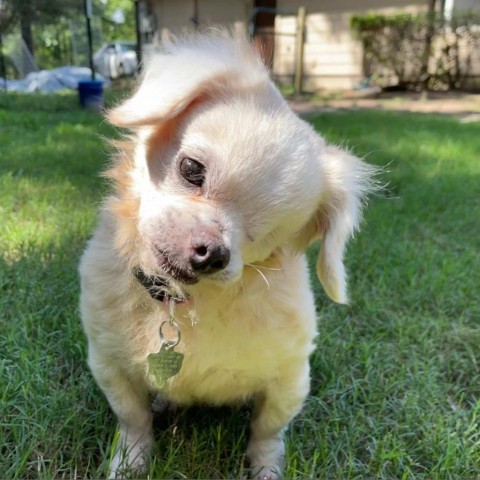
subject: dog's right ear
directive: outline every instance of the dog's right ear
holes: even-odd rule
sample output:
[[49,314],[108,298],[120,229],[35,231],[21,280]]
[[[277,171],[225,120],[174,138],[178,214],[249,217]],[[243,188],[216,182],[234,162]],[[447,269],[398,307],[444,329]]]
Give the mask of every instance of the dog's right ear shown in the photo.
[[[167,121],[177,116],[195,101],[220,94],[227,86],[231,89],[249,89],[268,82],[268,75],[263,65],[250,44],[245,38],[224,38],[211,43],[211,49],[198,49],[198,42],[210,42],[209,37],[199,37],[196,43],[188,43],[170,47],[170,51],[165,54],[153,56],[145,68],[145,73],[135,94],[107,114],[108,121],[114,125],[122,127],[134,127],[154,125]],[[243,70],[247,64],[248,71],[239,71],[238,63],[234,60],[240,56],[243,60]]]

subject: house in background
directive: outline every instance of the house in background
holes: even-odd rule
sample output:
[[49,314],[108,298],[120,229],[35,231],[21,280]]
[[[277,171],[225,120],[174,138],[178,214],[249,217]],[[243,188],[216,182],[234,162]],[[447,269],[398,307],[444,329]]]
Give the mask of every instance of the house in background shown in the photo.
[[[300,6],[307,8],[304,51],[304,75],[303,88],[308,91],[323,89],[351,89],[364,77],[362,45],[355,39],[350,30],[350,18],[352,14],[360,14],[370,12],[385,13],[406,12],[411,13],[428,11],[428,0],[142,0],[144,10],[150,18],[153,31],[150,37],[152,45],[158,45],[170,33],[185,33],[209,26],[228,26],[252,33],[265,61],[271,67],[274,79],[280,83],[291,84],[294,76],[296,49],[297,13]],[[438,0],[437,4],[447,17],[454,10],[466,10],[480,7],[480,0]]]

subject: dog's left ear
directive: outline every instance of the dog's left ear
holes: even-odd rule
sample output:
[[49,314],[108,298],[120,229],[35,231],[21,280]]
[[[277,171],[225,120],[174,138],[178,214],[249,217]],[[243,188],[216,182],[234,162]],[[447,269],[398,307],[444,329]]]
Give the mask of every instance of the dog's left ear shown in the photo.
[[[107,113],[107,119],[114,125],[128,128],[160,124],[170,120],[186,110],[188,106],[208,97],[218,96],[223,91],[247,90],[267,85],[269,81],[268,75],[259,57],[254,53],[253,46],[242,35],[237,35],[235,43],[231,39],[219,37],[214,41],[213,37],[199,37],[190,43],[182,44],[178,47],[172,44],[165,53],[152,56],[145,68],[145,72],[134,95]],[[199,42],[211,42],[210,49],[201,49]],[[245,60],[241,70],[235,59],[240,56]]]
[[348,240],[359,226],[363,201],[372,188],[372,179],[375,169],[349,153],[334,146],[327,146],[322,149],[320,156],[323,172],[325,189],[322,193],[318,210],[302,232],[299,239],[306,245],[321,237],[322,243],[317,262],[317,275],[325,290],[332,300],[339,303],[348,303],[346,277],[343,261],[345,247]]

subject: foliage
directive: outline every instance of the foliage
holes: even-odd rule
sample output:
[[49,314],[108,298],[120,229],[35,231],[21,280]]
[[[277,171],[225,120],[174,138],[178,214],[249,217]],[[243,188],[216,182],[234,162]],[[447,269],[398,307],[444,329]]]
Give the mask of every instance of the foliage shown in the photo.
[[[351,29],[362,42],[364,51],[364,68],[366,76],[371,76],[382,86],[397,85],[398,88],[418,88],[425,80],[429,87],[435,89],[461,88],[466,86],[472,63],[471,58],[480,47],[480,16],[473,13],[456,13],[448,23],[438,16],[434,17],[424,14],[408,14],[402,13],[391,15],[370,13],[363,15],[353,15],[350,20]],[[431,43],[426,41],[430,22],[433,22],[433,37]],[[427,80],[421,77],[426,74],[421,68],[427,54]]]
[[[480,461],[480,372],[479,236],[475,213],[480,210],[479,124],[463,124],[453,118],[381,111],[342,111],[316,115],[311,122],[330,141],[350,144],[371,163],[389,166],[383,178],[390,183],[384,198],[371,199],[363,227],[349,247],[346,262],[349,272],[351,306],[337,306],[328,300],[313,275],[319,318],[318,346],[312,357],[312,390],[306,405],[287,433],[286,478],[379,478],[477,478]],[[8,95],[0,95],[0,215],[3,221],[0,236],[0,348],[2,352],[0,382],[0,436],[2,443],[0,470],[4,478],[104,478],[116,422],[86,366],[86,347],[77,308],[79,286],[76,269],[80,254],[92,230],[104,186],[97,174],[105,167],[107,154],[100,135],[113,136],[113,132],[99,115],[78,109],[75,96]],[[202,408],[176,412],[157,423],[155,459],[144,478],[239,478],[245,475],[242,459],[247,437],[248,410]],[[309,252],[313,265],[318,247]]]
[[352,15],[350,19],[350,26],[354,32],[360,34],[367,31],[371,31],[380,30],[388,27],[399,28],[403,28],[413,24],[420,25],[424,23],[425,16],[420,14],[415,14],[399,13],[388,15],[375,13],[369,12],[371,13],[364,14]]
[[[82,11],[80,2],[73,0],[5,0],[2,4],[2,22],[3,32],[13,30],[16,26],[20,26],[21,34],[28,48],[34,55],[37,46],[42,47],[42,32],[44,28],[56,24],[58,20],[78,14]],[[47,37],[46,47],[50,46],[49,37]],[[35,27],[38,31],[37,35],[32,31]]]
[[81,11],[81,2],[73,0],[3,0],[0,7],[2,12],[1,20],[4,30],[12,27],[14,23],[25,19],[31,23],[37,23],[41,24],[50,22],[62,15],[66,15]]
[[[104,4],[101,2],[97,4],[100,16],[102,17],[104,41],[107,42],[115,40],[135,40],[135,16],[134,1],[130,0],[109,0]],[[120,10],[124,18],[124,23],[118,23],[114,21],[115,15]]]
[[[69,64],[75,64],[88,65],[86,23],[82,0],[8,0],[3,7],[2,21],[3,31],[10,34],[19,33],[21,29],[22,20],[27,17],[35,59],[41,69],[47,69]],[[114,40],[135,40],[135,19],[134,2],[130,0],[109,0],[105,3],[100,0],[93,0],[93,31],[94,51],[101,47],[102,43]],[[123,23],[118,23],[114,21],[117,11],[121,11],[124,19]],[[10,50],[6,49],[7,57]]]

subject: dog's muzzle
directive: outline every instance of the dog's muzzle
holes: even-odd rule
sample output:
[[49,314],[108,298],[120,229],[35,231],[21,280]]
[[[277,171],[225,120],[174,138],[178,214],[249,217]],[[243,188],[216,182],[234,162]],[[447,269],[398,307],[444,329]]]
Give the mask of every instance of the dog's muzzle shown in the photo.
[[178,281],[187,285],[192,285],[198,282],[201,278],[205,278],[217,273],[227,268],[229,264],[231,255],[230,250],[225,244],[222,238],[217,234],[207,234],[204,232],[198,232],[188,238],[178,238],[176,244],[159,242],[153,245],[153,252],[155,256],[158,267],[169,276]]

